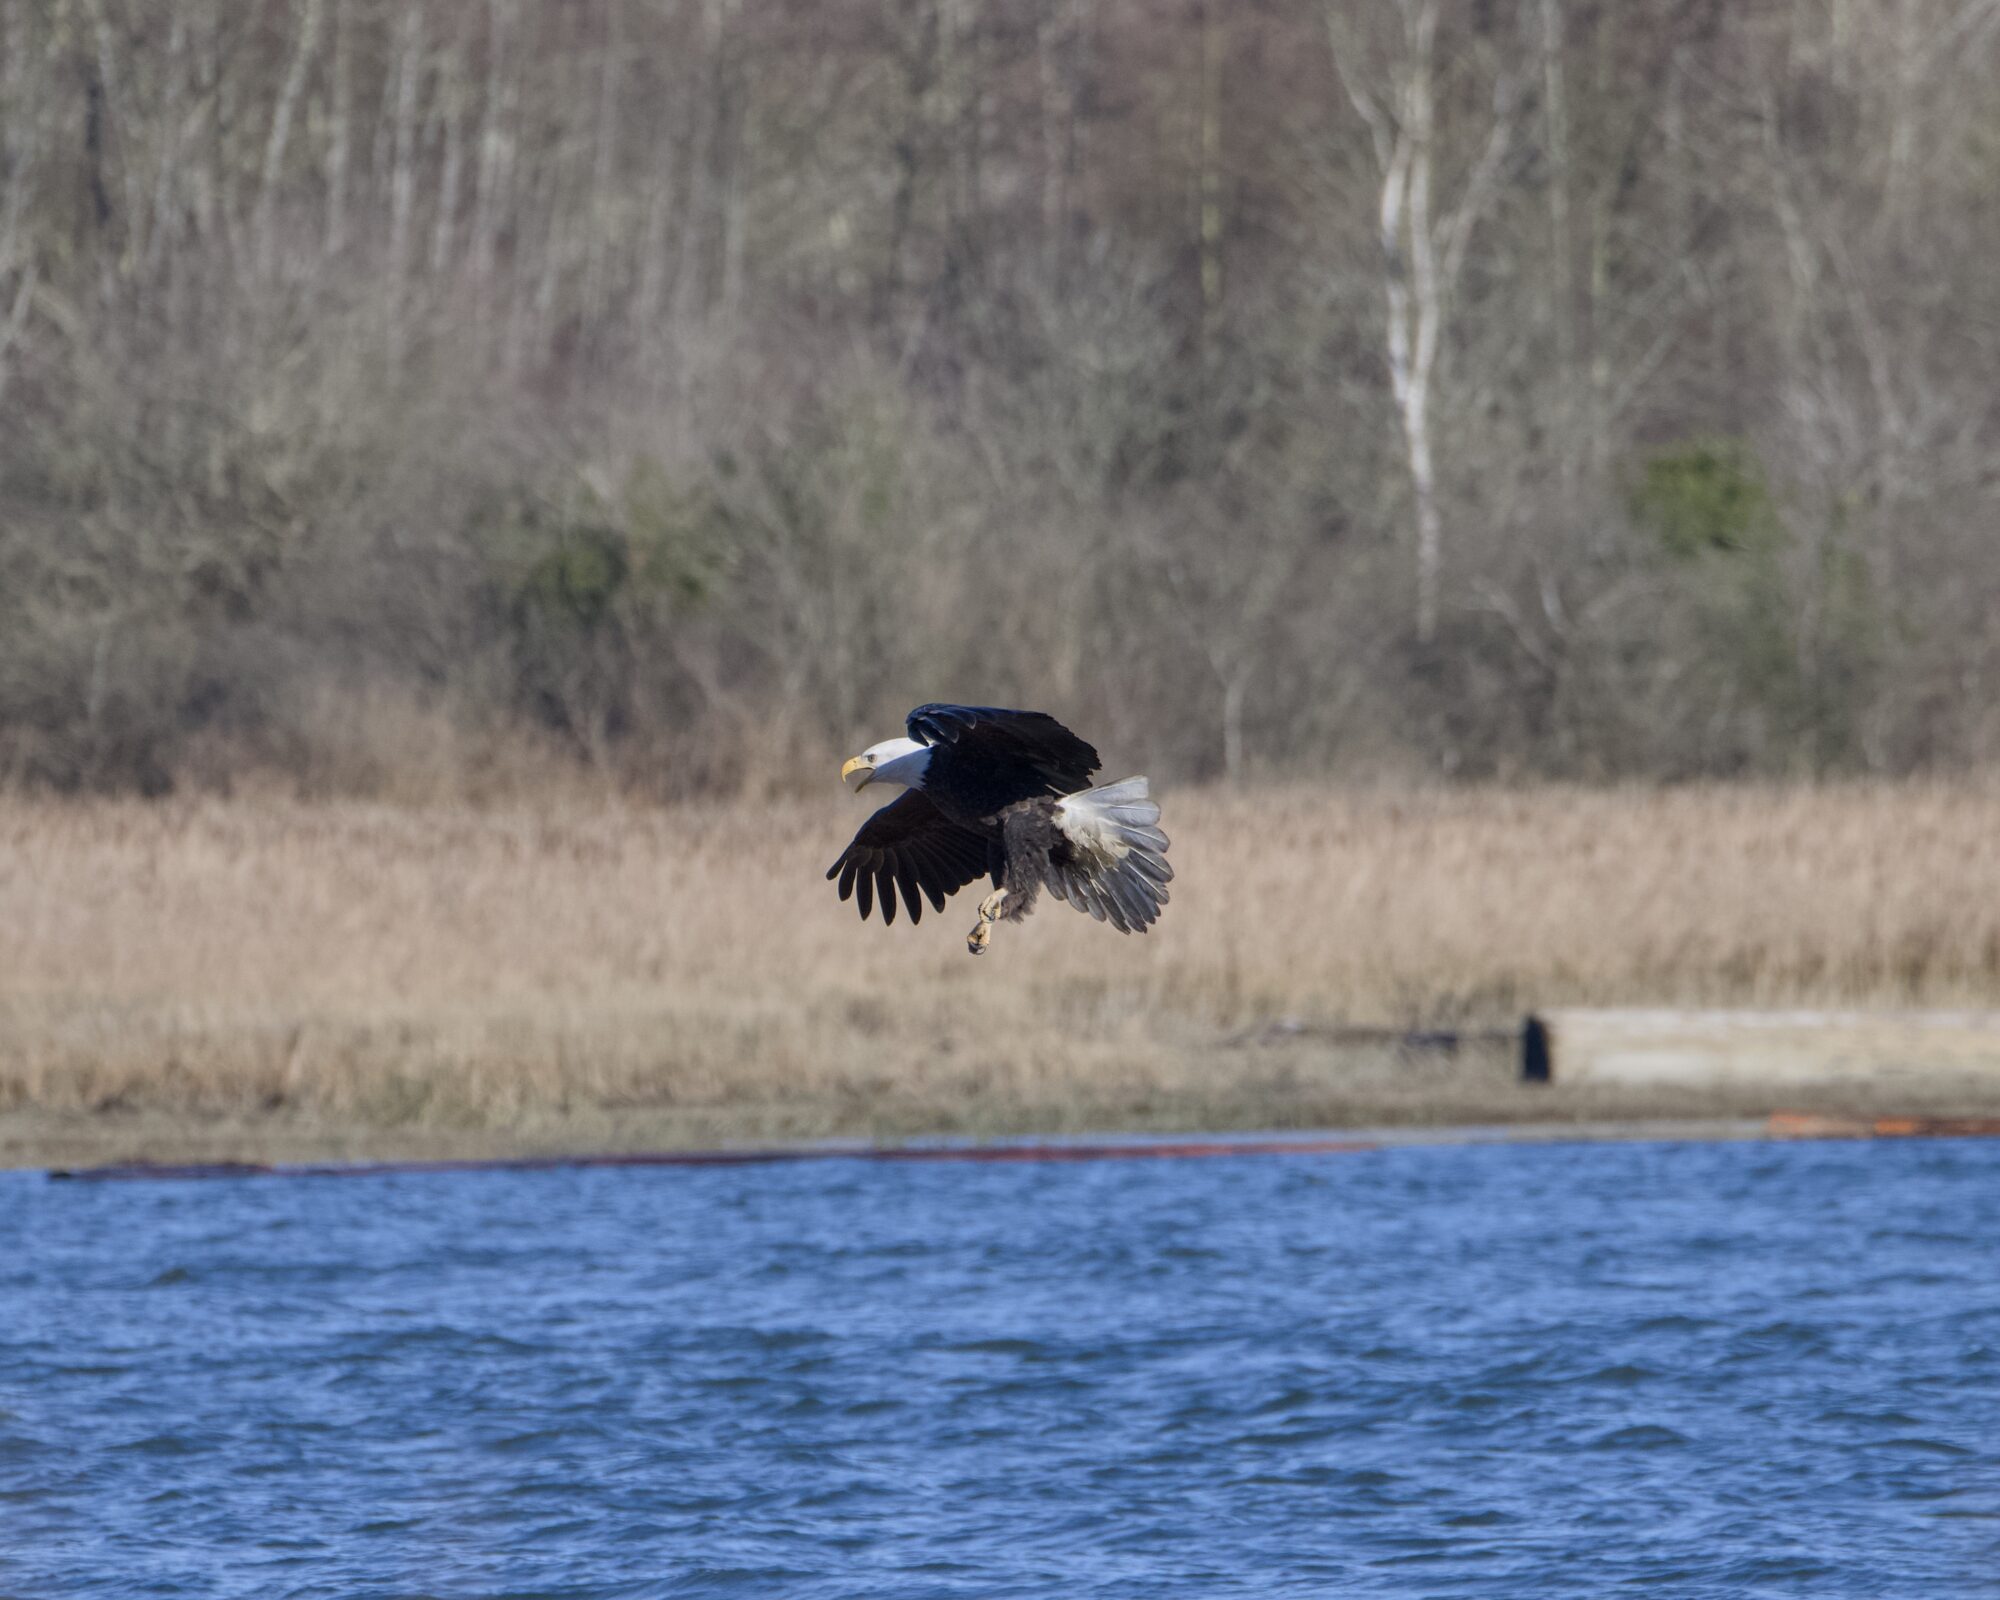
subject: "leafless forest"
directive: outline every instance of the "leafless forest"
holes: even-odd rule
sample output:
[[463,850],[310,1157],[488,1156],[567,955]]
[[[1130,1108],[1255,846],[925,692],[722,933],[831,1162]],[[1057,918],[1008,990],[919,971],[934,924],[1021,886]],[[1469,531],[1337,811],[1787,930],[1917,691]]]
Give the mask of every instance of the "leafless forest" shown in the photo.
[[1995,0],[27,0],[0,0],[0,783],[148,793],[274,782],[304,794],[480,796],[570,772],[644,793],[769,790],[927,697],[1048,705],[1155,775],[1690,777],[1968,769],[2000,758],[2000,11]]

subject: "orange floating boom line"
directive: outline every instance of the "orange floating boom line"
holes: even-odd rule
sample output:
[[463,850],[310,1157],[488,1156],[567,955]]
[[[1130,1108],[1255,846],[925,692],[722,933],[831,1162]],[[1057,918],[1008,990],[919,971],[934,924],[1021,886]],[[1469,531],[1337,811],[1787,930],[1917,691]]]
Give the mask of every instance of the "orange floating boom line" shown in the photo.
[[965,1146],[841,1147],[808,1146],[484,1159],[297,1164],[224,1162],[180,1164],[124,1163],[81,1169],[51,1169],[49,1178],[70,1181],[153,1181],[270,1177],[352,1177],[499,1171],[541,1171],[578,1168],[741,1166],[819,1161],[1010,1163],[1158,1159],[1192,1159],[1255,1155],[1314,1155],[1371,1151],[1382,1147],[1377,1141],[1348,1138],[1307,1138]]
[[285,1164],[233,1162],[158,1164],[142,1161],[48,1172],[50,1179],[91,1182],[269,1177],[356,1177],[496,1171],[550,1171],[570,1168],[719,1167],[843,1160],[883,1163],[1045,1163],[1340,1154],[1447,1145],[1509,1143],[1681,1142],[1690,1139],[1766,1139],[1775,1140],[1937,1137],[2000,1137],[2000,1117],[1889,1116],[1867,1117],[1776,1111],[1761,1122],[1749,1119],[1678,1127],[1670,1122],[1635,1124],[1507,1124],[1484,1127],[1372,1130],[1345,1136],[1178,1139],[966,1145],[814,1145],[481,1159]]
[[1828,1139],[2000,1137],[2000,1117],[1953,1116],[1894,1116],[1858,1117],[1782,1111],[1771,1114],[1767,1122],[1767,1134],[1774,1139]]

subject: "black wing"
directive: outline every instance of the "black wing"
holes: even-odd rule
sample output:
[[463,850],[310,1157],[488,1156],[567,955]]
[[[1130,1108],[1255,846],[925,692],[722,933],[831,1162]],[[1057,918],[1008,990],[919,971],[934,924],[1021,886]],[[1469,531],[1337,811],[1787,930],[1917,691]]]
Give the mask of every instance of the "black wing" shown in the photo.
[[879,891],[884,924],[894,923],[898,887],[913,924],[921,920],[920,890],[941,913],[945,897],[989,870],[988,841],[984,834],[946,819],[921,790],[911,790],[873,814],[827,873],[828,880],[839,877],[839,896],[844,901],[857,894],[861,918],[867,920]]
[[990,707],[931,704],[917,708],[906,720],[909,737],[938,751],[926,775],[925,788],[949,816],[986,817],[1011,803],[1041,795],[1066,795],[1087,787],[1100,762],[1097,751],[1047,713]]

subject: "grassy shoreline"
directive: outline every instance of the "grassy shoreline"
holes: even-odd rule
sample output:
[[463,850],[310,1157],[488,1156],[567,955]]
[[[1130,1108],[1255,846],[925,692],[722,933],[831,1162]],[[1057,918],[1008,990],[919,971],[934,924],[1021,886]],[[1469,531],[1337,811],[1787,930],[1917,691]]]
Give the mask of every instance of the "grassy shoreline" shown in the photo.
[[[0,1164],[29,1166],[117,1159],[304,1159],[574,1152],[800,1139],[1758,1114],[1781,1106],[1756,1098],[1590,1094],[1517,1085],[1509,1046],[1475,1043],[1453,1057],[1327,1041],[1315,1027],[1511,1029],[1529,1007],[1552,1004],[1992,1005],[2000,997],[2000,784],[1366,793],[1296,787],[1165,796],[1179,879],[1162,927],[1130,940],[1050,904],[975,963],[962,952],[969,907],[890,929],[860,925],[820,876],[863,812],[838,798],[769,805],[495,812],[240,800],[145,804],[0,800]],[[1789,1109],[1991,1111],[1976,1085],[1945,1085],[1886,1103],[1865,1088],[1779,1097]],[[1274,1021],[1306,1026],[1269,1041]]]
[[1881,1117],[1993,1118],[2000,1115],[2000,1090],[1980,1082],[1790,1088],[1775,1093],[1539,1088],[1477,1070],[1464,1076],[1434,1075],[1424,1084],[1370,1088],[1349,1082],[1324,1095],[1253,1081],[1236,1094],[1124,1103],[1072,1100],[1006,1108],[870,1106],[831,1116],[826,1107],[749,1102],[692,1109],[595,1107],[536,1114],[495,1125],[381,1124],[281,1112],[209,1114],[163,1110],[88,1112],[19,1111],[0,1114],[0,1169],[79,1169],[140,1163],[168,1165],[228,1162],[295,1164],[483,1160],[803,1146],[844,1140],[889,1145],[935,1138],[987,1141],[1019,1137],[1321,1132],[1519,1127],[1546,1135],[1567,1126],[1584,1136],[1662,1136],[1671,1128],[1701,1139],[1719,1123],[1791,1114],[1865,1120]]

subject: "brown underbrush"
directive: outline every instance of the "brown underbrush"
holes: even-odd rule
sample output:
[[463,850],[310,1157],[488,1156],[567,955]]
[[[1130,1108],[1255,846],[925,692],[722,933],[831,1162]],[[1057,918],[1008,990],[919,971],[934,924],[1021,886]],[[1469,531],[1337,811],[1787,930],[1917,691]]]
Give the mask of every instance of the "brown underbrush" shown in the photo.
[[[1164,796],[1177,873],[1169,915],[1149,936],[1126,938],[1050,902],[975,962],[964,951],[971,904],[890,928],[860,923],[821,875],[865,810],[841,798],[760,805],[488,811],[252,802],[0,802],[0,1117],[4,1155],[36,1160],[62,1126],[265,1128],[262,1148],[431,1149],[867,1133],[1485,1117],[1511,1088],[1501,1035],[1529,1007],[1560,1004],[1989,1004],[2000,998],[2000,786],[1904,785],[1369,793],[1298,787]],[[1354,1043],[1366,1028],[1462,1030],[1473,1042],[1454,1059]]]

